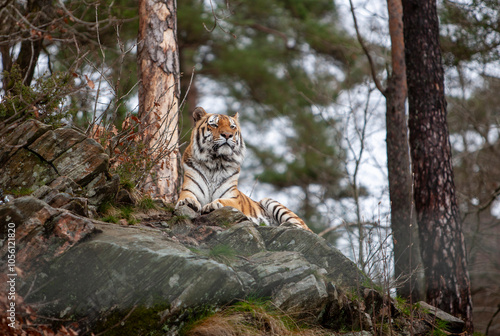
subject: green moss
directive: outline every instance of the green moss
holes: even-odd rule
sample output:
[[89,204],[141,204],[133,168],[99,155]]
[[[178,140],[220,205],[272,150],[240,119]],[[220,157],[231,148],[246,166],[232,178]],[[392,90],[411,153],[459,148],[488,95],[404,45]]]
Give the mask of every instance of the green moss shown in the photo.
[[184,222],[185,220],[189,220],[189,216],[185,215],[176,215],[178,216],[174,216],[168,220],[168,224],[173,225],[175,225]]
[[232,222],[228,220],[222,220],[218,222],[219,226],[222,227],[228,228],[232,226],[233,222]]
[[34,192],[33,188],[21,187],[19,187],[17,188],[4,191],[4,194],[10,194],[15,196],[16,197],[26,196],[31,194]]
[[346,292],[347,297],[352,301],[355,302],[363,302],[364,300],[359,291],[355,288],[351,288],[350,290]]
[[127,311],[117,311],[110,314],[98,322],[93,332],[96,334],[102,333],[103,336],[118,336],[127,335],[148,336],[165,335],[164,329],[165,327],[162,323],[162,314],[169,308],[169,304],[157,304],[151,307],[141,306],[135,307]]
[[135,218],[134,213],[136,210],[134,207],[130,206],[114,207],[110,202],[104,202],[98,209],[101,214],[103,214],[102,221],[113,223],[118,223],[120,219],[125,219],[128,224],[132,225],[138,223],[137,219]]
[[199,249],[193,247],[187,246],[188,249],[192,252],[199,255],[204,255],[202,251]]
[[215,246],[211,249],[209,253],[209,257],[213,258],[215,260],[223,262],[234,259],[236,255],[236,251],[233,248],[226,244],[220,244]]

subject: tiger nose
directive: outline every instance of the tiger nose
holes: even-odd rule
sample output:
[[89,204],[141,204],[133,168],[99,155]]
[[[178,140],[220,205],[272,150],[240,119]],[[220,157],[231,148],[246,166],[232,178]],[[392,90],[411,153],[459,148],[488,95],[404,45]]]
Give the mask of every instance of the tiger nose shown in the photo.
[[225,138],[226,140],[231,138],[233,135],[232,133],[227,132],[223,132],[222,131],[221,136]]

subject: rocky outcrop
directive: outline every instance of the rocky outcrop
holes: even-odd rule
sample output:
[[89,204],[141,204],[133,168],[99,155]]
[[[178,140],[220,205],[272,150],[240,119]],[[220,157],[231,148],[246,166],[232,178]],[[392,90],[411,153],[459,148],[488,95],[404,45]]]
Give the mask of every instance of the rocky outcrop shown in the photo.
[[[16,223],[17,265],[24,275],[19,278],[18,292],[27,304],[39,307],[38,315],[65,320],[79,316],[90,326],[98,319],[112,312],[129,311],[136,307],[155,307],[163,305],[162,320],[174,324],[182,320],[183,312],[204,307],[219,307],[251,297],[264,297],[270,299],[280,310],[301,320],[335,330],[346,329],[365,330],[369,336],[376,331],[374,318],[389,312],[398,324],[399,332],[404,335],[411,329],[415,335],[426,335],[437,319],[449,318],[443,314],[429,313],[428,318],[417,319],[411,324],[391,301],[373,289],[371,281],[349,260],[338,250],[313,233],[296,228],[256,226],[233,208],[223,208],[205,216],[192,216],[189,209],[182,209],[171,217],[167,227],[125,226],[100,222],[77,216],[64,209],[54,208],[33,196],[16,199],[0,208],[0,227],[5,228],[8,223]],[[454,324],[454,330],[462,330],[459,324]],[[4,245],[0,251],[6,254]]]
[[65,176],[73,181],[83,188],[95,179],[104,174],[107,170],[109,158],[100,144],[81,133],[71,128],[60,128],[53,131],[51,126],[45,125],[34,119],[30,119],[20,124],[16,123],[7,126],[2,132],[0,139],[0,188],[7,192],[15,194],[20,191],[34,191],[40,187],[49,184],[61,176]]
[[[39,313],[45,316],[87,316],[94,317],[113,308],[129,309],[135,305],[153,305],[161,302],[169,304],[169,314],[173,316],[182,310],[208,304],[222,305],[251,296],[271,297],[279,307],[290,311],[307,311],[308,317],[322,315],[334,297],[339,297],[338,290],[349,291],[371,282],[341,253],[314,234],[300,229],[279,227],[257,227],[247,219],[239,223],[228,222],[228,218],[245,218],[242,214],[229,208],[217,210],[229,227],[223,230],[214,223],[206,226],[178,222],[169,229],[163,230],[140,227],[127,227],[88,220],[54,208],[33,197],[21,197],[0,209],[0,218],[6,218],[15,223],[23,223],[18,230],[20,252],[18,259],[24,269],[44,273],[43,277],[29,277],[20,291],[21,296],[31,288],[39,289],[25,301],[34,304],[45,302]],[[221,213],[233,213],[232,217],[222,217]]]
[[[279,310],[302,321],[334,331],[345,330],[359,330],[358,335],[378,335],[388,323],[394,335],[427,335],[436,325],[436,320],[445,321],[450,327],[449,332],[458,334],[463,331],[463,322],[431,307],[419,311],[418,318],[408,319],[404,310],[386,296],[374,289],[371,281],[342,253],[312,232],[284,225],[278,227],[256,226],[242,213],[228,206],[202,216],[187,207],[181,207],[174,213],[166,208],[137,216],[139,223],[133,226],[104,223],[95,219],[97,207],[105,202],[118,200],[129,207],[136,201],[132,193],[119,189],[120,179],[107,173],[108,158],[101,146],[73,129],[54,129],[33,119],[20,124],[7,127],[0,133],[0,188],[9,191],[30,190],[31,196],[1,198],[9,202],[0,205],[0,256],[13,255],[6,240],[15,239],[15,267],[9,272],[16,272],[16,288],[21,310],[29,314],[36,306],[38,316],[44,316],[49,321],[71,321],[78,318],[80,330],[91,330],[97,320],[105,319],[116,312],[124,312],[124,317],[138,307],[156,308],[154,318],[169,329],[169,335],[177,335],[177,326],[198,309],[217,309],[234,302],[251,298],[267,298]],[[0,264],[0,283],[6,284],[4,264]],[[3,289],[0,293],[0,311],[7,305]],[[0,315],[0,334],[3,330],[3,319]],[[16,233],[6,230],[14,226]],[[27,316],[17,316],[25,321]]]

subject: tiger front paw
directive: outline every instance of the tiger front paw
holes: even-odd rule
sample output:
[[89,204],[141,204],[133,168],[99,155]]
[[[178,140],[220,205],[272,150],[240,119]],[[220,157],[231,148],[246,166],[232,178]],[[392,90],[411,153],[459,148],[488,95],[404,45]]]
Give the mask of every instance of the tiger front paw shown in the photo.
[[210,203],[206,204],[202,209],[201,213],[204,214],[206,214],[223,207],[225,206],[218,200],[215,200]]
[[177,209],[181,206],[188,206],[194,210],[194,211],[199,212],[201,209],[202,208],[200,203],[195,199],[193,198],[187,197],[183,199],[178,201],[175,207],[175,209]]

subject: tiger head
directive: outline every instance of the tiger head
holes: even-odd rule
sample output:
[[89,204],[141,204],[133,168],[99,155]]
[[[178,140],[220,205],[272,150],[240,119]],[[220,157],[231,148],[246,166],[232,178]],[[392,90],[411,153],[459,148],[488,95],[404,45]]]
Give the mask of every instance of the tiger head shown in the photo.
[[238,112],[232,117],[224,115],[207,113],[203,108],[197,107],[193,112],[194,121],[196,122],[191,139],[191,144],[194,155],[201,159],[208,160],[220,159],[224,161],[233,162],[240,164],[243,159],[245,151],[245,145],[242,137],[238,120]]

